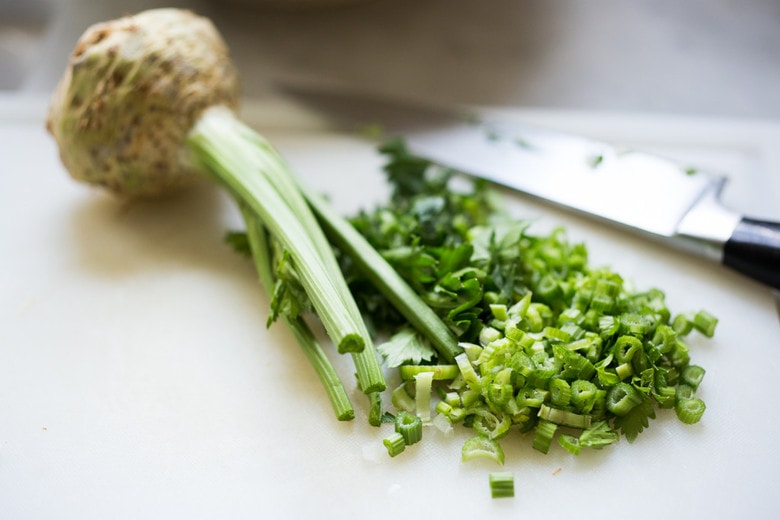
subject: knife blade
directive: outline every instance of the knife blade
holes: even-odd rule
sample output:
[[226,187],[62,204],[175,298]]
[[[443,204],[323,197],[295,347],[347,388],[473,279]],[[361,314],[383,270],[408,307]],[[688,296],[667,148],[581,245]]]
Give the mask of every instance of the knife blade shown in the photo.
[[497,117],[486,119],[467,109],[415,103],[352,92],[285,85],[284,91],[296,102],[324,117],[331,127],[344,130],[358,130],[378,124],[384,135],[403,138],[412,153],[446,167],[508,187],[528,195],[637,232],[725,265],[775,289],[780,288],[780,223],[751,218],[720,204],[720,194],[728,178],[712,172],[690,169],[675,161],[648,153]]

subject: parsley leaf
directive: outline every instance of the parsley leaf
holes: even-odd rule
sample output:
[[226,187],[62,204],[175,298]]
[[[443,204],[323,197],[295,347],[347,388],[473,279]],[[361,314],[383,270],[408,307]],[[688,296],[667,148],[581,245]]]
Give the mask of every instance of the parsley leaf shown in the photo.
[[423,361],[430,362],[435,355],[435,350],[422,340],[422,339],[412,328],[407,326],[402,328],[396,333],[386,342],[378,346],[377,350],[385,357],[385,361],[388,367],[396,367],[406,364],[421,364]]
[[600,449],[617,441],[619,439],[617,432],[610,428],[606,421],[600,421],[593,424],[591,428],[584,430],[581,434],[578,441],[581,447],[588,447],[594,449]]
[[621,433],[625,436],[629,443],[633,442],[644,429],[649,426],[649,420],[655,418],[655,408],[653,400],[643,395],[642,402],[629,411],[625,416],[616,417],[614,423],[614,427],[620,429]]

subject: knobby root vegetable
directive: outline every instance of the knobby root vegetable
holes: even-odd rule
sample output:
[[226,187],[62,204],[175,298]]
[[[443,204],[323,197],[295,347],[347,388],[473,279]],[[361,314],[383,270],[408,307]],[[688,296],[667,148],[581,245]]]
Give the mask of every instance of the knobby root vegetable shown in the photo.
[[283,159],[264,138],[239,120],[235,113],[239,99],[239,80],[227,47],[214,25],[207,19],[187,10],[161,7],[92,26],[79,39],[50,103],[46,126],[58,144],[62,162],[74,179],[105,188],[125,198],[158,196],[183,187],[204,176],[217,181],[240,202],[246,219],[254,220],[287,250],[315,311],[339,352],[353,354],[360,389],[368,394],[385,389],[384,377],[365,325],[338,266],[332,250]]
[[193,182],[201,173],[185,144],[187,134],[206,109],[221,105],[235,110],[239,103],[239,79],[226,45],[210,21],[191,12],[172,9],[156,9],[97,24],[89,28],[78,41],[64,74],[57,86],[51,102],[46,125],[60,146],[60,158],[75,180],[105,187],[123,196],[132,197],[160,195]]

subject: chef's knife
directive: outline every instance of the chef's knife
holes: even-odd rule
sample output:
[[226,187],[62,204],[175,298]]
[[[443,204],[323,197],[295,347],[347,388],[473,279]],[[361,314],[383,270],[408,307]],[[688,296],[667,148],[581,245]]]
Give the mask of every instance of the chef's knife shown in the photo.
[[780,223],[751,218],[723,206],[718,199],[727,178],[707,172],[688,169],[669,159],[576,136],[551,131],[504,119],[483,120],[464,110],[434,107],[334,90],[319,90],[302,87],[286,87],[293,98],[326,119],[327,124],[340,129],[364,129],[370,125],[379,125],[385,136],[402,136],[411,152],[441,165],[512,188],[532,196],[632,229],[719,262],[771,287],[780,288]]

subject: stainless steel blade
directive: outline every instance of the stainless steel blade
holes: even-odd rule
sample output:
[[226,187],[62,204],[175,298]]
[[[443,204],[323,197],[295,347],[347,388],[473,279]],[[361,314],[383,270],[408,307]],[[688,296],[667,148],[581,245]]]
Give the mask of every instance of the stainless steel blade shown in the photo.
[[358,128],[378,124],[386,134],[403,137],[411,151],[442,165],[495,182],[556,204],[663,237],[673,237],[680,233],[681,221],[696,203],[718,193],[725,178],[700,171],[690,172],[677,162],[634,150],[618,148],[605,143],[533,127],[514,120],[481,120],[466,112],[398,102],[350,93],[295,88],[290,90],[295,96],[340,128]]

